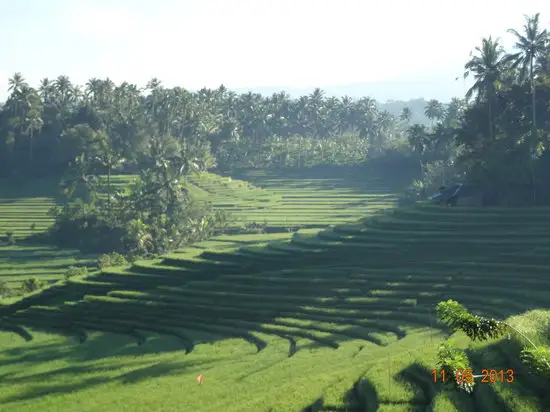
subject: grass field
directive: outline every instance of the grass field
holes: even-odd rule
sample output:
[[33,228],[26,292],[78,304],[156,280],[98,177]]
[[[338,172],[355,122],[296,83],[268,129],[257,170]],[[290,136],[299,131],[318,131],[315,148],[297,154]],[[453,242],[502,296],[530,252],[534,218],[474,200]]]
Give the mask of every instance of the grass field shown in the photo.
[[[196,183],[195,192],[210,192],[218,205],[252,220],[266,218],[271,225],[310,224],[309,232],[226,235],[157,261],[141,261],[128,268],[111,269],[84,279],[72,279],[11,306],[0,308],[4,328],[18,333],[0,333],[0,411],[61,411],[301,411],[370,410],[391,411],[530,411],[545,410],[541,384],[519,364],[517,343],[505,339],[467,346],[476,372],[484,368],[517,370],[515,383],[480,384],[473,397],[444,388],[431,380],[437,346],[446,335],[437,326],[433,310],[436,303],[452,297],[476,312],[505,319],[532,309],[547,309],[550,305],[548,269],[550,209],[504,209],[442,208],[423,205],[390,210],[393,193],[374,177],[347,184],[349,176],[331,182],[328,177],[315,180],[300,176],[280,176],[258,173],[247,177],[264,191],[213,177]],[[533,327],[549,321],[548,312],[533,312],[510,321]],[[377,209],[389,209],[383,214],[351,223],[340,223],[358,216],[374,215]],[[322,224],[340,224],[322,231],[313,225]],[[456,335],[458,344],[469,345],[464,336]],[[205,383],[198,386],[194,378],[202,373]],[[550,344],[537,328],[540,344]]]

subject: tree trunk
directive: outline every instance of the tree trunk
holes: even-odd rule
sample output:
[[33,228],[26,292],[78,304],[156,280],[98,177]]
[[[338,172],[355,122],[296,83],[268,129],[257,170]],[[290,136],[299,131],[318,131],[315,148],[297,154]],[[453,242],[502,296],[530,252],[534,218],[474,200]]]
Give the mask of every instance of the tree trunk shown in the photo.
[[533,164],[531,168],[532,180],[533,200],[533,206],[536,206],[537,202],[537,194],[536,179],[536,175],[535,164]]
[[[538,132],[536,124],[536,88],[533,70],[533,58],[531,58],[530,63],[530,74],[531,86],[532,108],[532,135],[533,143],[537,144],[538,136]],[[536,189],[537,191],[536,182],[536,176],[535,165],[533,162],[532,168],[533,202],[533,206],[536,206],[537,200]]]
[[488,103],[488,110],[489,128],[489,134],[492,139],[493,137],[493,130],[492,113],[492,109],[491,98],[490,96]]
[[29,152],[29,163],[31,168],[32,168],[33,162],[33,136],[34,132],[32,128],[31,127],[30,133]]
[[536,122],[536,89],[534,76],[533,71],[533,58],[531,58],[530,65],[530,77],[531,83],[532,105],[532,112],[533,130],[537,131]]
[[109,161],[107,167],[108,165],[107,184],[108,189],[107,200],[108,210],[111,211],[111,167],[111,162]]

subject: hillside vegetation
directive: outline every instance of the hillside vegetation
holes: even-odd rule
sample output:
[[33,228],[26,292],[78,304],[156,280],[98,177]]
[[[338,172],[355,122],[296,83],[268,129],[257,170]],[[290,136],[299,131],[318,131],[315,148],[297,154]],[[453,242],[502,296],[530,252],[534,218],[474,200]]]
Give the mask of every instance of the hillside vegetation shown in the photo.
[[[550,203],[547,181],[550,176],[550,38],[537,15],[527,17],[513,50],[505,51],[496,38],[485,38],[465,65],[465,74],[476,80],[464,99],[455,98],[446,105],[429,99],[424,110],[431,125],[411,124],[412,108],[404,107],[398,117],[380,109],[372,98],[327,98],[321,89],[294,99],[283,92],[267,97],[251,93],[239,95],[222,87],[191,92],[180,87],[166,88],[154,77],[143,90],[136,85],[92,78],[81,88],[65,76],[43,81],[33,89],[18,72],[9,81],[10,95],[0,113],[0,264],[0,410],[13,411],[346,411],[546,411],[550,403],[549,282],[548,278]],[[435,205],[428,195],[458,183],[468,190],[471,207]],[[482,382],[483,369],[507,372],[514,380]],[[433,379],[442,369],[453,375],[447,385]],[[477,375],[476,382],[459,382],[465,371]]]
[[[314,232],[334,224],[356,219],[385,207],[392,207],[397,199],[395,193],[378,189],[376,178],[357,178],[358,168],[330,169],[298,170],[285,176],[278,172],[242,171],[239,175],[267,189],[260,188],[246,181],[204,172],[189,177],[186,186],[195,198],[211,202],[216,208],[229,212],[233,219],[229,232],[241,232],[240,236],[230,235],[220,235],[202,244],[219,248],[235,247],[239,245],[239,238],[255,238],[264,243],[272,239],[289,238],[294,231],[301,229],[301,233]],[[0,281],[4,281],[10,287],[15,287],[27,278],[35,277],[47,283],[62,279],[68,266],[73,265],[94,267],[97,255],[68,249],[60,250],[48,245],[31,245],[24,243],[24,237],[45,231],[53,224],[54,218],[47,213],[56,202],[57,191],[54,179],[40,179],[26,185],[14,185],[5,180],[0,183],[2,196],[0,200],[0,238],[9,233],[14,237],[15,245],[6,246],[1,249],[3,256],[0,260]],[[112,176],[112,185],[121,189],[128,186],[135,176]],[[190,247],[185,250],[186,256],[199,249]]]

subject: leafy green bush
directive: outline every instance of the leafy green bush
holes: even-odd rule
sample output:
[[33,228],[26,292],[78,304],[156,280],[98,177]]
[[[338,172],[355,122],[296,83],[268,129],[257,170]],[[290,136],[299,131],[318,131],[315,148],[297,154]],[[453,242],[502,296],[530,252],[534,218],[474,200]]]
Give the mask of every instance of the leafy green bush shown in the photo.
[[[471,339],[484,341],[490,338],[497,338],[502,336],[507,333],[513,333],[529,343],[530,348],[524,348],[521,352],[521,359],[533,372],[541,375],[550,381],[550,354],[548,350],[542,347],[539,347],[523,333],[508,323],[495,319],[483,317],[469,313],[465,307],[452,299],[437,305],[436,309],[439,320],[454,331],[461,330]],[[458,349],[452,348],[450,343],[446,343],[441,349],[439,355],[441,365],[446,365],[451,369],[465,362],[465,359]]]
[[268,225],[267,221],[262,222],[264,223],[259,223],[253,222],[247,223],[244,225],[244,229],[246,233],[257,234],[263,234],[266,232]]
[[[469,393],[473,391],[476,382],[471,374],[472,368],[465,352],[453,346],[451,342],[443,342],[438,349],[438,366],[444,371],[447,378],[445,383],[453,383],[456,387]],[[469,375],[466,371],[470,371]]]
[[0,298],[8,297],[12,296],[13,292],[11,288],[8,285],[6,281],[0,280]]
[[448,301],[439,303],[436,308],[437,315],[441,322],[454,331],[461,330],[472,340],[486,340],[489,338],[497,338],[505,334],[507,330],[507,325],[500,321],[493,319],[483,317],[469,313],[465,307],[457,302],[449,299]]
[[523,349],[521,353],[521,357],[522,361],[526,364],[535,372],[550,379],[550,352],[548,349],[541,347],[535,348],[527,348]]
[[133,183],[126,194],[117,193],[104,199],[95,193],[89,200],[67,198],[68,202],[62,207],[55,208],[51,211],[56,220],[49,233],[53,243],[63,247],[77,247],[82,250],[104,253],[116,252],[120,254],[135,257],[159,255],[188,244],[202,240],[229,226],[230,217],[226,212],[213,210],[211,203],[198,202],[191,198],[181,183],[182,171],[195,167],[186,163],[180,166],[174,163],[183,161],[159,152],[167,149],[157,142],[151,147],[152,155],[142,160],[140,175]]
[[412,183],[399,198],[399,203],[402,205],[409,205],[421,200],[424,200],[426,196],[426,193],[423,182],[414,178],[413,183]]
[[105,254],[101,255],[98,259],[98,265],[100,269],[103,269],[109,267],[123,266],[129,264],[125,257],[120,254],[116,252],[111,252],[113,253]]
[[32,277],[27,279],[23,281],[21,287],[21,291],[24,293],[30,293],[42,288],[46,286],[46,282],[43,281],[35,277]]
[[84,276],[88,274],[88,268],[84,266],[80,267],[76,266],[69,266],[65,273],[65,279],[68,279],[75,276]]

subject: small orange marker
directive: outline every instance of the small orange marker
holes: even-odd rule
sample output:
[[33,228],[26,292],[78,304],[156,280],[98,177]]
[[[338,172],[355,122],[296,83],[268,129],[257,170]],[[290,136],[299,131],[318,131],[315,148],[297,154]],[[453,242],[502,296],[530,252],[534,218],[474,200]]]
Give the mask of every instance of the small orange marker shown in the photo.
[[203,377],[202,375],[198,375],[200,376],[196,376],[198,377],[196,378],[199,385],[202,385],[203,381]]

